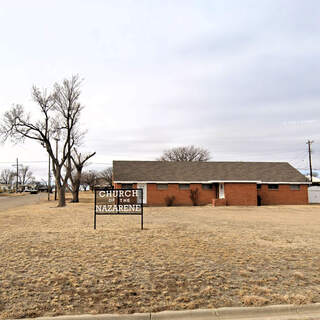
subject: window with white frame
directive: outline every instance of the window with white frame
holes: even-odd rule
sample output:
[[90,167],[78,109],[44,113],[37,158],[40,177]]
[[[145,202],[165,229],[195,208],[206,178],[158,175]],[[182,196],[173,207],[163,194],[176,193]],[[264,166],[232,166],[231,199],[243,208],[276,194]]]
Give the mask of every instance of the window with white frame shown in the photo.
[[168,188],[168,184],[160,183],[162,184],[157,184],[157,190],[167,190]]
[[133,184],[122,184],[121,188],[124,189],[132,189],[133,188]]

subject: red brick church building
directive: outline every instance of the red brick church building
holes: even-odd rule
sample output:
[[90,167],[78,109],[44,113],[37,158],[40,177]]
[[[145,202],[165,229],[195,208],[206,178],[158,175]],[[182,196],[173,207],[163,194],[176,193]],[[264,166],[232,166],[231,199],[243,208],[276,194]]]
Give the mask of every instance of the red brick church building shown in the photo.
[[113,183],[115,188],[142,188],[144,192],[143,201],[146,205],[166,205],[168,197],[174,198],[173,205],[192,205],[191,190],[197,190],[199,204],[254,206],[259,205],[281,205],[308,204],[308,183],[305,177],[297,170],[288,163],[284,162],[177,162],[155,161],[113,161]]

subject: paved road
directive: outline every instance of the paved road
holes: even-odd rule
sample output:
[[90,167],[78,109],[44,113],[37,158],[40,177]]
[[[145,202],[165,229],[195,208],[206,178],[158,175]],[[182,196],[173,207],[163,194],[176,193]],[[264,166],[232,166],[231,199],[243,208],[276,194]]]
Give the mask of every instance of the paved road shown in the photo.
[[30,205],[38,203],[42,200],[46,199],[47,195],[46,193],[40,193],[38,194],[26,194],[22,196],[1,196],[0,199],[0,211],[4,211],[8,209],[26,205]]

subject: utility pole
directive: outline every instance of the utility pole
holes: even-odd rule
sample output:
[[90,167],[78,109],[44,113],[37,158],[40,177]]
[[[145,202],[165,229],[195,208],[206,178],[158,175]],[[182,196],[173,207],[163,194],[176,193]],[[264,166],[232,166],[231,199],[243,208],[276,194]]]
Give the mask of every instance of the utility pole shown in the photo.
[[16,173],[17,177],[16,184],[16,194],[18,191],[18,186],[19,172],[19,168],[18,157],[16,160]]
[[16,160],[16,164],[11,165],[14,167],[16,167],[16,193],[18,192],[18,188],[19,172],[19,166],[18,157]]
[[312,171],[312,167],[311,154],[311,144],[315,141],[308,140],[306,144],[308,144],[308,148],[309,160],[309,162],[310,175],[311,185],[313,181]]

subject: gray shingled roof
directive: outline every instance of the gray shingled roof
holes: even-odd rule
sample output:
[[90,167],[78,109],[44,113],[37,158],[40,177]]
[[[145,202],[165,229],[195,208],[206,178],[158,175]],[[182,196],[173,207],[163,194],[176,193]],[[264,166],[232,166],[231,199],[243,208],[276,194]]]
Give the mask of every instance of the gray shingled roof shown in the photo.
[[251,181],[274,182],[306,182],[306,178],[296,169],[286,162],[175,162],[153,161],[113,161],[113,169],[114,181],[130,181],[134,182],[145,181],[155,182],[172,181],[180,182],[203,181]]

